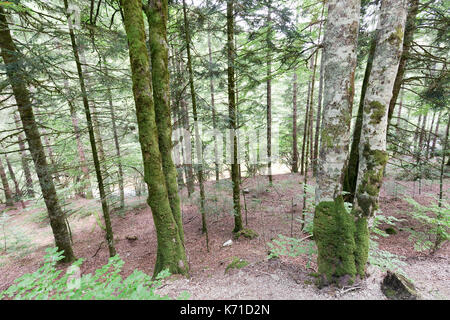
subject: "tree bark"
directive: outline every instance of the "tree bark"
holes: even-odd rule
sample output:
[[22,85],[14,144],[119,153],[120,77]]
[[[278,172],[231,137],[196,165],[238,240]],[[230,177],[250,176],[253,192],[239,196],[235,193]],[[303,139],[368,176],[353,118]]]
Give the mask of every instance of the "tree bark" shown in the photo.
[[377,41],[372,69],[364,102],[363,125],[361,133],[358,176],[357,180],[356,191],[352,212],[355,217],[355,261],[357,274],[364,278],[369,249],[369,237],[368,222],[378,208],[379,193],[382,185],[383,173],[388,160],[388,154],[386,150],[386,133],[388,121],[389,102],[391,102],[395,76],[397,72],[402,52],[404,31],[407,12],[406,0],[383,0],[381,8],[381,13],[377,31]]
[[184,236],[179,194],[178,195],[177,171],[172,158],[172,131],[170,101],[170,85],[169,80],[168,57],[167,26],[168,12],[167,1],[149,0],[148,5],[147,16],[149,27],[149,34],[152,35],[149,40],[151,57],[153,92],[155,114],[155,118],[158,130],[158,140],[162,161],[162,167],[165,179],[171,210],[178,227],[180,239],[184,244]]
[[[181,137],[183,138],[182,142],[187,146],[189,152],[184,152],[183,156],[185,156],[183,160],[185,165],[184,164],[185,169],[186,179],[187,188],[189,197],[193,194],[195,190],[194,185],[194,177],[192,163],[191,141],[190,139],[191,135],[190,130],[190,122],[188,108],[186,101],[183,96],[182,96],[180,102],[181,107],[180,114],[181,121],[185,132],[189,134],[188,137],[184,137],[184,135]],[[185,71],[183,61],[180,53],[180,55],[178,62],[178,71],[180,75],[183,75]],[[183,141],[187,138],[189,141]],[[182,95],[184,94],[181,92]]]
[[297,126],[297,90],[298,92],[297,85],[297,73],[298,72],[294,71],[293,80],[293,128],[292,132],[293,144],[292,154],[293,152],[292,165],[292,172],[294,173],[298,173],[298,147]]
[[[153,95],[152,81],[149,63],[150,59],[148,54],[141,0],[121,0],[124,17],[124,25],[127,34],[133,86],[133,92],[136,108],[138,127],[144,167],[144,179],[148,187],[148,203],[151,208],[157,235],[157,254],[154,277],[167,267],[172,274],[182,274],[187,275],[189,269],[184,244],[180,237],[180,232],[171,209],[164,175],[162,167],[162,157],[160,153]],[[164,1],[165,8],[168,2]]]
[[320,129],[322,113],[322,101],[323,89],[324,57],[323,50],[322,50],[320,66],[320,77],[319,81],[318,102],[316,120],[316,126],[314,146],[314,159],[315,159],[313,167],[313,173],[315,177],[317,175],[318,165],[318,153],[319,147]]
[[419,5],[419,0],[408,0],[409,6],[403,38],[402,54],[397,72],[395,79],[393,90],[392,97],[389,104],[388,117],[387,132],[388,132],[391,120],[400,91],[406,69],[407,62],[409,58],[409,53],[410,49],[413,39],[414,33],[416,29],[416,17],[418,13]]
[[6,153],[5,154],[5,159],[10,177],[13,182],[15,189],[15,197],[14,197],[16,202],[20,200],[22,197],[23,196],[17,179],[10,161]]
[[[124,210],[125,206],[124,180],[124,178],[122,163],[120,146],[118,136],[118,131],[116,122],[116,118],[112,96],[111,88],[109,84],[108,77],[109,77],[108,72],[108,68],[106,64],[106,59],[107,58],[103,57],[103,62],[105,75],[107,79],[107,95],[112,126],[113,134],[114,144],[116,151],[116,162],[118,169],[118,181],[119,185],[120,205],[120,210]],[[170,117],[169,120],[170,123]]]
[[[86,196],[87,199],[93,199],[93,195],[92,188],[90,180],[90,175],[85,153],[81,139],[81,133],[78,122],[78,118],[77,118],[75,106],[72,100],[68,100],[70,111],[72,124],[74,132],[77,145],[78,159],[79,157],[81,171],[83,172],[83,177],[82,179],[85,186]],[[68,87],[68,83],[66,83],[66,87]]]
[[439,131],[439,127],[441,114],[442,111],[440,110],[438,114],[437,120],[436,123],[436,128],[434,134],[432,146],[431,151],[432,156],[434,155],[435,147],[436,147],[436,143]]
[[46,148],[47,148],[48,156],[50,160],[52,168],[51,170],[53,173],[53,175],[55,180],[58,184],[61,182],[60,180],[57,163],[55,157],[54,152],[53,154],[53,149],[51,145],[46,132],[44,128],[42,128],[44,141]]
[[266,113],[267,121],[267,156],[268,162],[267,166],[269,183],[271,186],[273,180],[272,175],[272,167],[271,150],[272,146],[271,142],[272,134],[271,132],[272,130],[272,86],[271,82],[272,72],[271,37],[272,33],[271,24],[271,0],[268,0],[268,7],[267,24],[268,28],[266,41],[267,47],[267,62],[266,60],[267,68],[266,93],[267,103],[267,115]]
[[344,191],[348,193],[344,195],[345,202],[353,203],[357,179],[359,163],[359,147],[361,136],[363,117],[363,112],[364,102],[370,75],[372,68],[376,45],[376,32],[375,30],[371,40],[365,72],[363,80],[357,116],[354,128],[352,141],[347,170],[344,179]]
[[310,107],[309,103],[310,103],[311,84],[312,80],[312,76],[310,76],[310,78],[308,82],[308,88],[306,105],[305,112],[304,123],[303,138],[302,145],[301,166],[300,173],[301,175],[306,174],[305,169],[305,162],[306,160],[305,153],[307,146],[308,137],[309,129],[309,118],[310,110],[309,112]]
[[14,206],[14,203],[12,193],[10,188],[9,185],[5,169],[1,160],[0,158],[0,177],[2,182],[4,194],[5,196],[5,203],[7,207],[10,206]]
[[[90,142],[94,163],[102,207],[102,210],[105,224],[106,238],[110,257],[115,256],[116,252],[114,243],[114,239],[108,206],[106,196],[104,182],[101,170],[101,166],[94,132],[93,118],[90,110],[82,67],[80,60],[79,50],[76,41],[75,36],[69,15],[66,16],[69,22],[69,31],[74,59],[76,64],[80,87],[82,95],[84,110],[86,118]],[[64,0],[64,5],[67,13],[68,9],[68,0]],[[93,109],[94,115],[95,113],[95,109]]]
[[76,260],[72,250],[70,237],[65,219],[65,215],[60,206],[53,181],[50,173],[45,154],[32,107],[30,93],[26,86],[27,80],[26,80],[23,62],[20,58],[20,53],[13,42],[6,17],[7,15],[3,7],[0,6],[0,42],[1,54],[6,67],[6,73],[12,88],[18,106],[19,114],[35,167],[50,220],[50,224],[54,235],[56,247],[63,252],[64,257],[63,262],[71,262]]
[[[215,101],[215,94],[213,78],[213,73],[212,66],[213,64],[212,57],[211,36],[209,31],[208,34],[208,47],[209,67],[210,89],[211,99],[212,117],[214,136],[214,148],[215,170],[215,174],[216,182],[219,181],[220,170],[219,166],[218,153],[217,136],[216,135],[217,125]],[[208,23],[208,30],[210,29],[209,22]]]
[[198,122],[197,106],[196,99],[196,95],[193,76],[192,61],[190,49],[191,43],[190,31],[188,18],[187,13],[186,1],[183,0],[183,11],[185,31],[187,59],[187,65],[188,69],[191,98],[194,122],[194,128],[196,152],[197,159],[198,163],[197,168],[197,175],[199,183],[200,193],[200,208],[202,219],[202,233],[205,233],[207,236],[207,228],[205,208],[205,194],[203,176],[203,169],[202,144],[199,133]]
[[352,218],[347,212],[342,198],[343,180],[346,168],[350,133],[350,127],[354,89],[354,74],[356,67],[356,52],[359,22],[360,6],[360,0],[348,0],[344,1],[330,0],[328,4],[328,15],[324,38],[324,88],[323,115],[321,127],[321,142],[318,165],[313,235],[318,248],[318,271],[321,277],[320,285],[325,285],[332,282],[342,285],[346,285],[352,282],[356,274],[354,254],[355,244],[353,233]]
[[243,229],[240,201],[239,167],[237,158],[238,147],[237,149],[236,122],[236,107],[235,94],[234,61],[235,57],[234,42],[234,0],[227,0],[227,47],[228,69],[228,104],[229,124],[229,128],[232,136],[230,140],[230,152],[232,153],[231,176],[233,187],[233,198],[234,220],[235,223],[233,231],[235,234]]
[[[28,160],[26,154],[26,149],[24,140],[25,140],[21,132],[19,132],[18,137],[18,143],[20,151],[21,160],[22,168],[24,173],[26,185],[27,192],[27,196],[33,198],[34,198],[35,194],[33,186],[33,182],[31,172],[29,167]],[[14,112],[14,118],[17,130],[18,129],[20,128],[20,119],[18,115]]]

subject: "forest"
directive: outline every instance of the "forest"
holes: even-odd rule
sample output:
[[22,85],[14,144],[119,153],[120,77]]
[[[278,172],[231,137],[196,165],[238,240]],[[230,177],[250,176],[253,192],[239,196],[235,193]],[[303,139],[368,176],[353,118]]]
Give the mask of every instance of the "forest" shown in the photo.
[[450,300],[450,124],[449,85],[450,1],[441,0],[291,0],[10,0],[0,2],[0,300],[440,300]]

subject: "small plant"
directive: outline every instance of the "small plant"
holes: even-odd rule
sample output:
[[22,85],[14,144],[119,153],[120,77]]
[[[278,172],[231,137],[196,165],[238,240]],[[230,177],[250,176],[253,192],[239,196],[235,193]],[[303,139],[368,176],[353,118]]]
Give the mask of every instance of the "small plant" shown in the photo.
[[[15,284],[11,286],[6,290],[0,293],[0,299],[7,297],[17,300],[118,300],[126,299],[129,300],[167,300],[171,298],[167,296],[161,296],[155,293],[156,289],[161,286],[161,280],[171,275],[168,270],[162,271],[154,280],[148,275],[136,269],[132,274],[125,279],[120,275],[124,262],[118,255],[110,258],[107,264],[96,270],[94,274],[75,276],[84,259],[80,259],[73,263],[65,274],[56,268],[56,263],[63,258],[62,251],[58,253],[56,248],[48,248],[44,257],[44,265],[34,273],[26,274],[15,280]],[[188,294],[184,293],[179,298],[186,299]]]
[[422,205],[411,198],[405,199],[414,209],[408,212],[417,222],[419,222],[423,231],[419,230],[409,229],[410,235],[410,240],[414,241],[415,250],[420,251],[430,250],[433,252],[439,249],[443,244],[446,241],[450,238],[450,204],[442,200],[440,208],[438,201],[435,202],[428,206]]
[[380,228],[380,224],[386,224],[394,226],[396,222],[403,221],[392,216],[385,216],[381,214],[377,214],[374,218],[370,227],[369,254],[368,261],[370,264],[379,268],[383,271],[391,270],[399,273],[406,277],[406,273],[402,268],[407,264],[402,261],[405,257],[396,255],[388,251],[379,249],[379,246],[376,240],[379,239],[379,236],[384,237],[388,237],[389,235],[386,231]]
[[231,269],[240,269],[250,264],[246,261],[237,257],[233,257],[232,262],[226,267],[225,272],[226,273]]
[[279,234],[277,239],[273,239],[272,242],[267,243],[268,247],[270,248],[269,259],[276,258],[283,256],[296,257],[302,254],[306,254],[310,257],[315,253],[317,253],[317,249],[313,241],[305,241],[304,242],[305,238],[301,239],[293,238],[289,237]]

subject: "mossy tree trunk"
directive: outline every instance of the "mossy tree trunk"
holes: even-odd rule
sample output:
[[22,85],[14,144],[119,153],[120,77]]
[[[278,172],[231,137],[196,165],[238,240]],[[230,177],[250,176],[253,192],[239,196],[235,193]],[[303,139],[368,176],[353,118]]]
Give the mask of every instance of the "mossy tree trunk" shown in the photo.
[[353,218],[346,210],[342,196],[343,182],[347,161],[350,132],[350,127],[354,89],[354,74],[356,66],[356,51],[360,9],[360,0],[348,0],[344,1],[330,0],[328,4],[328,16],[324,38],[324,83],[323,120],[321,126],[321,142],[318,165],[316,195],[316,205],[313,232],[318,249],[318,271],[321,276],[321,285],[333,282],[343,285],[351,283],[356,274],[354,253],[355,247]]
[[240,189],[238,157],[237,139],[236,132],[237,127],[236,124],[236,108],[235,93],[234,62],[235,58],[234,41],[234,0],[227,0],[227,47],[228,69],[228,101],[229,123],[229,128],[232,136],[230,140],[230,144],[229,149],[232,155],[231,176],[233,187],[233,204],[235,225],[233,231],[235,234],[243,229],[240,201]]
[[158,140],[162,161],[162,167],[165,179],[170,205],[174,218],[178,226],[179,235],[182,242],[184,242],[184,236],[179,194],[178,195],[177,171],[172,158],[172,131],[170,101],[170,89],[169,80],[168,57],[167,26],[168,12],[167,1],[153,0],[149,0],[146,12],[149,26],[149,34],[151,35],[149,41],[151,57],[153,91],[155,114],[155,118],[158,130]]
[[355,259],[357,274],[364,278],[368,256],[369,238],[368,221],[378,208],[378,200],[383,178],[383,174],[388,158],[388,154],[386,150],[386,133],[388,122],[388,114],[389,104],[392,98],[392,91],[402,52],[404,31],[407,11],[406,0],[383,0],[381,8],[381,13],[377,31],[377,41],[372,69],[370,76],[364,103],[363,121],[361,134],[358,175],[354,202],[352,212],[355,218]]
[[69,33],[71,41],[73,55],[75,60],[80,87],[87,124],[87,126],[96,175],[102,208],[105,225],[106,237],[110,257],[115,256],[116,252],[114,243],[114,239],[110,217],[109,209],[107,201],[103,176],[102,176],[100,159],[97,147],[97,142],[95,138],[94,131],[95,130],[93,122],[93,118],[90,110],[85,82],[81,64],[78,45],[77,46],[74,29],[71,23],[71,18],[68,13],[68,0],[64,0],[64,4],[69,22]]
[[58,250],[63,251],[64,258],[61,262],[73,262],[75,259],[67,226],[65,219],[65,215],[60,206],[55,187],[49,169],[46,157],[33,111],[30,93],[26,86],[27,81],[22,60],[20,58],[20,53],[12,39],[7,20],[7,14],[2,6],[0,6],[0,42],[1,54],[6,67],[6,73],[10,84],[19,110],[19,114],[35,167],[42,193],[47,209],[56,246]]
[[[133,86],[133,93],[135,101],[139,135],[144,167],[144,179],[148,187],[148,197],[147,201],[151,209],[157,235],[157,257],[154,272],[155,277],[161,271],[168,268],[171,273],[188,275],[188,265],[183,241],[180,237],[179,228],[171,209],[163,168],[161,153],[159,147],[158,130],[156,119],[151,75],[149,63],[149,54],[146,45],[146,39],[141,0],[121,0],[124,17],[124,25],[127,34]],[[165,1],[164,6],[168,6]]]

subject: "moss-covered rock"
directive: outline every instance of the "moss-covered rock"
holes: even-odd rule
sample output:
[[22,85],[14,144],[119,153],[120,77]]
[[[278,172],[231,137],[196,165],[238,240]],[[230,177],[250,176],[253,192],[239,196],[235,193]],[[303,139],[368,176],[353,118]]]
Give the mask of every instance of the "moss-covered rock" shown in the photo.
[[385,277],[382,282],[381,289],[388,299],[393,300],[419,300],[420,296],[412,283],[407,279],[403,276],[397,273],[388,271]]
[[259,236],[258,233],[257,233],[251,229],[247,228],[245,228],[239,231],[234,233],[234,238],[237,239],[242,236],[249,239],[253,239]]

